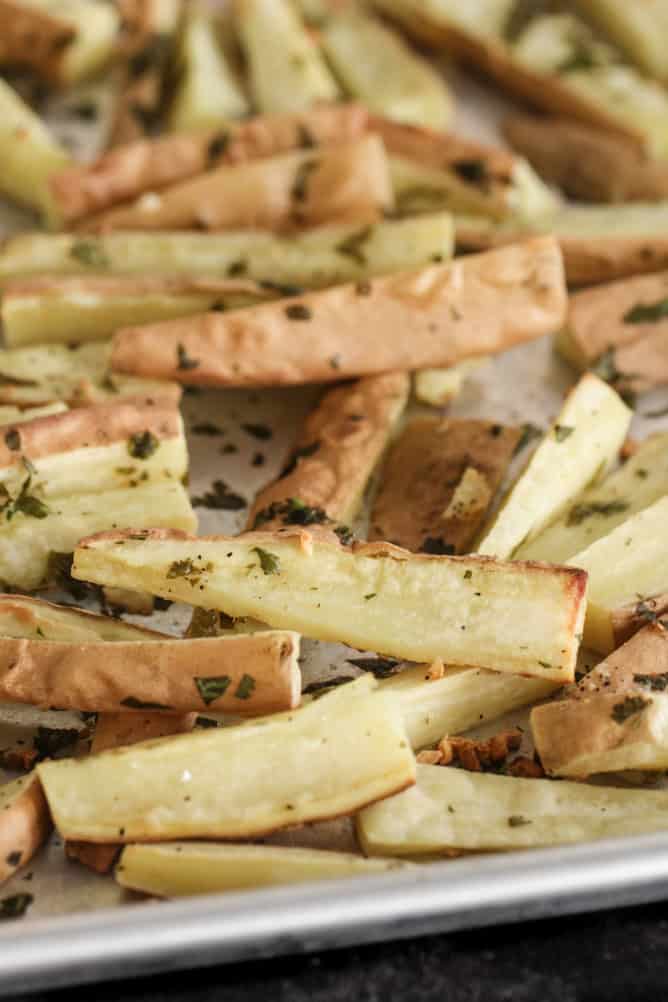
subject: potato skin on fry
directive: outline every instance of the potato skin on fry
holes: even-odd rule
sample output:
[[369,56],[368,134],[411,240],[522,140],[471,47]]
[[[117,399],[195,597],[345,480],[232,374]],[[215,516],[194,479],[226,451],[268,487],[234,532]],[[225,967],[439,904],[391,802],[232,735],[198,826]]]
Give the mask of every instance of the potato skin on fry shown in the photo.
[[35,771],[25,776],[0,786],[0,883],[5,881],[21,866],[29,861],[47,838],[51,830],[51,820],[45,797]]

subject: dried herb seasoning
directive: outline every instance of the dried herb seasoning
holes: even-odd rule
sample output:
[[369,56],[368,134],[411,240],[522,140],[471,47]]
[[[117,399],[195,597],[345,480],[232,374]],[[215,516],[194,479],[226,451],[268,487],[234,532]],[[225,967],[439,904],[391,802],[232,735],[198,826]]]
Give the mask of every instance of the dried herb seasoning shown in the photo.
[[189,356],[185,347],[180,341],[177,345],[177,369],[183,371],[192,370],[199,367],[200,361]]
[[530,820],[521,815],[512,815],[508,817],[508,825],[513,828],[522,826],[527,825],[532,823]]
[[91,239],[75,241],[72,245],[69,252],[69,256],[85,266],[93,268],[109,268],[110,262],[101,245],[96,241]]
[[9,866],[16,867],[19,865],[22,857],[22,852],[19,850],[14,850],[5,856],[5,861]]
[[208,729],[221,727],[222,725],[220,721],[214,719],[201,716],[197,716],[194,723],[195,728]]
[[212,437],[221,436],[225,433],[221,427],[211,422],[205,421],[192,425],[190,430],[191,430],[193,434]]
[[307,321],[311,320],[313,315],[311,309],[303,303],[294,303],[285,307],[285,313],[288,319],[298,321]]
[[649,701],[640,696],[627,696],[624,700],[614,705],[612,710],[611,717],[614,722],[621,725],[631,717],[643,711],[646,706],[648,705]]
[[256,686],[254,677],[249,674],[244,673],[238,684],[237,688],[234,693],[234,697],[242,700],[246,700],[250,698]]
[[7,522],[11,521],[14,516],[19,513],[38,519],[44,519],[50,514],[50,510],[46,503],[30,492],[30,488],[33,474],[29,473],[22,485],[17,496],[13,499],[4,485],[0,484],[0,515],[4,514]]
[[318,146],[317,140],[306,126],[301,123],[297,124],[297,132],[298,146],[303,149],[314,148]]
[[0,372],[0,386],[32,387],[35,387],[39,385],[39,381],[17,377],[6,373]]
[[196,607],[193,611],[191,621],[186,632],[186,637],[190,638],[215,637],[219,636],[226,630],[234,627],[234,619],[217,610],[212,610]]
[[301,287],[293,284],[281,283],[267,279],[260,279],[257,284],[266,291],[275,292],[281,297],[300,296],[305,290]]
[[229,687],[231,680],[230,676],[226,675],[221,676],[195,677],[194,682],[200,697],[207,706],[223,696]]
[[668,687],[668,672],[650,675],[644,674],[634,674],[633,679],[636,684],[655,692],[664,692]]
[[306,160],[298,166],[294,180],[290,191],[291,199],[296,202],[303,202],[307,199],[309,178],[313,171],[317,169],[319,165],[319,159]]
[[133,458],[144,460],[150,458],[156,451],[160,444],[158,439],[151,431],[147,430],[146,431],[134,434],[128,439],[128,452]]
[[20,451],[21,447],[21,436],[19,430],[15,428],[12,428],[5,433],[4,438],[5,443],[11,451]]
[[173,710],[173,707],[156,702],[148,701],[143,701],[137,698],[129,696],[120,701],[120,705],[131,709],[140,710],[145,710],[168,711]]
[[562,443],[568,439],[573,433],[575,429],[571,426],[556,424],[554,428],[554,437],[558,443]]
[[308,506],[297,498],[290,498],[284,501],[277,501],[262,509],[256,514],[253,524],[253,530],[267,523],[279,519],[285,525],[296,525],[307,526],[315,524],[326,524],[331,521],[325,510],[319,507]]
[[247,433],[258,440],[265,441],[271,439],[273,434],[271,428],[265,424],[259,423],[243,423],[239,426]]
[[38,755],[38,761],[52,757],[58,753],[75,745],[81,736],[80,731],[75,728],[52,728],[39,725],[33,740],[33,746]]
[[202,566],[198,566],[191,558],[184,559],[172,562],[169,567],[166,576],[169,580],[183,577],[193,588],[201,579],[201,575],[212,570],[213,566],[210,562]]
[[622,513],[629,509],[630,504],[620,499],[616,499],[608,502],[593,502],[576,504],[569,512],[566,523],[567,526],[575,526],[579,525],[587,519],[595,515],[609,516]]
[[354,540],[354,536],[352,531],[349,526],[343,525],[336,526],[333,531],[339,538],[341,544],[345,546],[350,546]]
[[214,136],[209,142],[207,149],[207,165],[211,167],[223,156],[228,149],[231,138],[229,132],[221,132]]
[[449,165],[451,170],[462,180],[468,183],[479,186],[488,186],[491,179],[488,170],[486,162],[481,159],[463,159],[465,160],[454,161]]
[[363,266],[368,262],[364,252],[364,247],[373,234],[373,226],[367,226],[351,234],[334,247],[335,251],[340,254],[349,257],[356,262]]
[[647,304],[637,304],[630,309],[624,314],[623,319],[624,323],[629,324],[638,324],[653,323],[668,318],[668,297],[667,297],[656,302]]
[[382,679],[390,677],[397,673],[400,667],[401,662],[393,658],[378,656],[379,657],[350,658],[345,661],[363,670],[371,673],[377,678]]
[[309,458],[315,454],[320,448],[322,443],[318,440],[294,450],[287,464],[281,471],[278,479],[282,479],[294,472],[300,459],[305,458]]
[[28,893],[20,893],[0,899],[0,920],[9,920],[22,917],[26,912],[34,900],[33,895]]
[[258,555],[260,566],[265,575],[280,574],[280,562],[278,557],[274,554],[260,547],[253,547],[252,551]]
[[230,490],[226,483],[221,480],[217,480],[212,483],[211,488],[202,495],[192,499],[193,506],[198,507],[203,507],[214,510],[219,510],[236,511],[241,510],[247,506],[247,500],[240,495]]
[[244,259],[238,259],[230,263],[230,264],[227,268],[226,273],[228,277],[238,277],[247,273],[248,269],[248,262]]

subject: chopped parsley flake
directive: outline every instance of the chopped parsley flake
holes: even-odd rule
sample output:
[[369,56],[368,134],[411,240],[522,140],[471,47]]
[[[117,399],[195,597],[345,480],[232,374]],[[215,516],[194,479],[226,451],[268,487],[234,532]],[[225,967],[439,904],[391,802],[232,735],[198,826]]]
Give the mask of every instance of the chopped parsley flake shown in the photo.
[[134,459],[147,459],[155,453],[160,444],[158,439],[151,431],[147,430],[146,431],[132,435],[128,441],[128,452]]
[[190,357],[184,345],[179,342],[177,346],[177,370],[192,370],[200,366],[199,360]]
[[173,708],[167,705],[149,701],[143,701],[131,696],[120,701],[120,705],[133,709],[140,710],[158,710],[167,711]]
[[643,711],[648,704],[647,700],[640,696],[628,696],[622,701],[614,705],[612,710],[611,717],[613,721],[620,725],[633,716]]
[[110,266],[110,262],[99,243],[93,240],[81,240],[73,243],[70,249],[69,254],[71,258],[88,267],[95,268],[106,268]]
[[278,557],[274,554],[260,547],[252,547],[253,552],[257,553],[262,571],[265,575],[280,574],[280,562]]
[[194,677],[194,683],[203,702],[208,705],[220,698],[225,694],[231,682],[230,676],[226,675],[221,676],[199,677]]
[[554,436],[557,442],[561,443],[568,439],[575,429],[570,426],[556,424],[554,428]]
[[245,673],[240,680],[234,695],[235,698],[246,700],[250,698],[255,688],[255,680],[253,676]]
[[587,519],[595,515],[599,515],[608,516],[622,513],[628,510],[630,506],[627,502],[618,499],[607,502],[596,502],[576,504],[570,511],[566,522],[567,526],[577,526]]

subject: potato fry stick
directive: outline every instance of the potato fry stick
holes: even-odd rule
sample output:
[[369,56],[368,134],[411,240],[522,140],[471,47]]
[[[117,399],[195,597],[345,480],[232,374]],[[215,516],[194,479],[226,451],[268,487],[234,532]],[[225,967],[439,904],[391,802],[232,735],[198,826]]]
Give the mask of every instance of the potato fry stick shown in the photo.
[[[396,274],[360,284],[343,286],[224,315],[214,314],[121,330],[115,335],[112,362],[114,370],[205,385],[257,386],[339,380],[372,373],[453,364],[465,357],[496,352],[553,330],[563,322],[565,299],[560,254],[553,240],[547,238],[409,273]],[[179,369],[180,348],[198,365]]]
[[110,751],[84,759],[43,763],[38,770],[57,828],[64,837],[99,842],[165,841],[176,838],[209,837],[236,839],[262,835],[291,825],[349,814],[363,806],[413,784],[416,766],[395,701],[372,692],[373,680],[363,678],[290,713],[235,727],[212,729]]
[[397,860],[369,859],[350,853],[294,847],[183,842],[154,845],[133,845],[125,848],[115,872],[116,880],[123,887],[166,898],[298,883],[387,872],[397,868]]
[[482,558],[415,555],[383,543],[355,544],[352,549],[341,546],[332,532],[290,529],[251,533],[238,537],[191,538],[175,532],[105,533],[82,541],[76,551],[72,573],[76,578],[140,590],[226,612],[235,617],[251,616],[278,628],[294,629],[305,635],[418,662],[428,662],[440,658],[453,665],[472,665],[559,681],[572,681],[584,610],[586,577],[575,569],[516,563],[502,563]]
[[0,786],[0,882],[4,882],[31,859],[47,838],[51,830],[51,821],[46,801],[39,781],[34,771],[26,775]]
[[666,830],[668,826],[668,793],[591,786],[566,781],[558,783],[548,779],[528,779],[472,772],[450,767],[417,765],[418,781],[414,788],[363,811],[358,816],[357,832],[365,852],[371,855],[417,856],[465,851],[505,850],[565,844]]
[[303,150],[244,164],[218,167],[167,188],[161,193],[148,193],[126,207],[113,208],[84,222],[86,232],[108,233],[114,230],[154,230],[203,229],[212,231],[239,228],[279,230],[291,230],[339,222],[371,223],[379,219],[383,211],[393,208],[393,196],[387,161],[381,140],[371,134],[357,140],[321,151]]
[[490,422],[433,418],[415,418],[408,424],[392,449],[381,475],[381,483],[372,508],[369,539],[385,540],[415,552],[466,553],[485,517],[514,453],[521,434],[520,429],[510,428]]
[[406,405],[409,391],[409,379],[405,374],[397,373],[371,377],[330,389],[307,417],[285,471],[272,483],[263,488],[256,498],[248,518],[248,529],[306,523],[309,519],[350,524],[358,513],[367,483],[394,432]]

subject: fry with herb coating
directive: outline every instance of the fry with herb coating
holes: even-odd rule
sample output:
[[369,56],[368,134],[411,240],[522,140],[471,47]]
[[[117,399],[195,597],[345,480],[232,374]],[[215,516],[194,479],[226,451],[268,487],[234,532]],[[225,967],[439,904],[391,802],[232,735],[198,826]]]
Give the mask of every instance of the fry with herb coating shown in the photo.
[[234,617],[250,616],[277,628],[293,629],[305,635],[418,662],[429,662],[440,658],[453,665],[472,665],[563,682],[572,680],[585,607],[586,575],[576,569],[536,564],[504,563],[484,558],[416,555],[384,543],[357,543],[345,548],[333,533],[316,526],[309,531],[291,528],[270,532],[259,531],[236,537],[211,536],[197,539],[175,531],[107,532],[81,541],[75,553],[73,577],[128,588],[223,611]]
[[490,422],[425,417],[414,419],[408,424],[392,449],[382,472],[381,483],[372,508],[369,540],[385,540],[413,551],[456,554],[466,553],[484,519],[516,449],[522,431]]
[[305,525],[331,521],[349,524],[358,513],[367,483],[394,432],[406,405],[409,391],[409,377],[402,373],[390,373],[335,387],[327,392],[306,419],[286,468],[277,480],[263,488],[256,498],[248,518],[248,529],[277,527],[283,525]]
[[[401,273],[225,314],[205,314],[192,318],[119,331],[114,338],[112,363],[114,370],[211,386],[255,386],[333,381],[380,372],[448,365],[470,356],[493,353],[554,330],[563,322],[566,300],[560,251],[552,238],[545,238],[409,273]],[[199,363],[188,370],[179,369],[180,350]]]
[[51,830],[51,821],[46,801],[36,772],[32,772],[27,775],[0,785],[0,884],[12,876],[18,868],[28,862],[46,840]]

